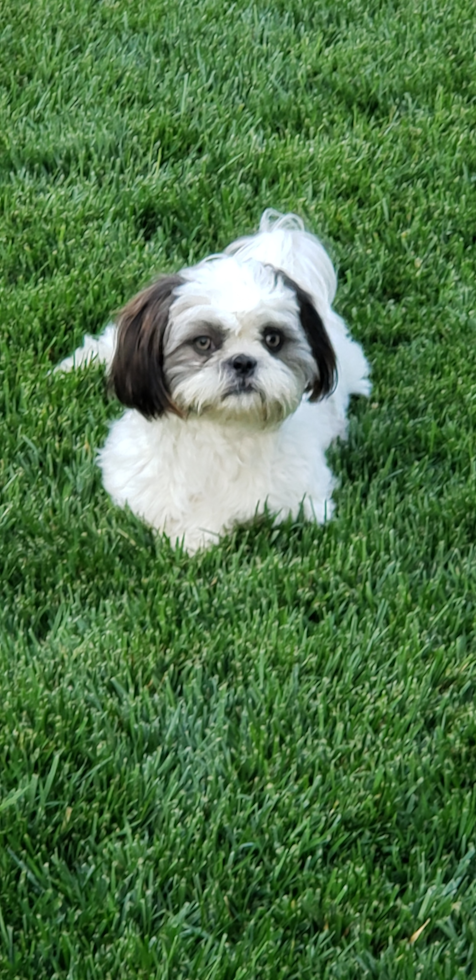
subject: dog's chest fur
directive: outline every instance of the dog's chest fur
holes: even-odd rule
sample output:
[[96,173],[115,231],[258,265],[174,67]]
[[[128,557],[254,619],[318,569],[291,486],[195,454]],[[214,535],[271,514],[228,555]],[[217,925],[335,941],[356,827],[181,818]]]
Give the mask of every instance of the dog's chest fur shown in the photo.
[[313,405],[303,402],[298,411],[278,427],[265,430],[190,418],[184,421],[174,416],[148,421],[132,409],[114,423],[99,459],[105,488],[119,505],[127,505],[152,526],[166,533],[173,542],[182,539],[187,551],[193,551],[210,543],[236,524],[249,521],[267,508],[281,520],[289,516],[296,517],[302,505],[306,517],[321,522],[331,515],[333,480],[323,453],[329,443],[329,422],[334,436],[341,434],[345,426],[344,419],[329,402]]

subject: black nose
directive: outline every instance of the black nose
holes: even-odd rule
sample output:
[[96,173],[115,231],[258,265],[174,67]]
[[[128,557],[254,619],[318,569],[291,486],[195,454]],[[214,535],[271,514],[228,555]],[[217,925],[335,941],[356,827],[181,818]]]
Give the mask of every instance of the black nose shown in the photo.
[[240,354],[230,360],[229,364],[239,377],[247,377],[253,374],[254,371],[257,364],[257,360],[249,355],[244,354]]

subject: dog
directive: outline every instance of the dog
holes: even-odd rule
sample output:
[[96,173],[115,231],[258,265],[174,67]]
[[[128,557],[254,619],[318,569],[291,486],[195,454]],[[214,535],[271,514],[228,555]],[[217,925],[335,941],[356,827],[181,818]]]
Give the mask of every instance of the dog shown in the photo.
[[113,391],[128,410],[113,423],[99,458],[104,487],[118,506],[128,506],[139,517],[190,553],[210,546],[237,525],[246,523],[266,511],[278,522],[301,515],[319,524],[332,517],[334,480],[324,454],[335,438],[345,436],[349,396],[370,394],[369,367],[360,345],[351,338],[342,319],[332,308],[337,279],[330,259],[320,241],[306,230],[300,218],[268,209],[262,216],[258,233],[234,241],[227,249],[175,274],[165,275],[133,297],[98,339],[86,335],[83,345],[56,369],[66,371],[98,360],[106,365]]

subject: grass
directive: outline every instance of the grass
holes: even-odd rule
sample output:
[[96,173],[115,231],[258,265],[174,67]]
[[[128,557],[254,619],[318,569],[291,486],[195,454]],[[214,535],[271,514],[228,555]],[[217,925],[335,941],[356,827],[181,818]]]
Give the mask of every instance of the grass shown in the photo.
[[[375,977],[385,980],[460,980],[476,972],[475,452],[475,134],[474,13],[470,0],[409,0],[275,1],[3,0],[0,80],[1,454],[0,977],[30,979],[327,980]],[[373,364],[372,400],[353,405],[349,442],[331,451],[339,481],[337,518],[323,529],[297,523],[274,530],[266,521],[239,531],[210,552],[191,558],[174,551],[126,512],[115,509],[103,491],[93,458],[118,407],[106,398],[99,370],[58,378],[47,371],[157,271],[177,269],[255,227],[264,206],[298,211],[327,244],[339,269],[338,306]]]

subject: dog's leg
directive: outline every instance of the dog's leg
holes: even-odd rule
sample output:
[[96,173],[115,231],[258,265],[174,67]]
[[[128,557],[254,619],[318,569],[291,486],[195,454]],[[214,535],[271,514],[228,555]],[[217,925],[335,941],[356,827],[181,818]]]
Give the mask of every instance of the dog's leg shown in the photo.
[[55,372],[69,372],[77,368],[86,366],[93,362],[103,364],[109,369],[114,355],[116,335],[116,328],[115,324],[111,323],[105,329],[101,335],[97,338],[90,335],[85,335],[82,346],[76,349],[74,353],[60,362],[54,369]]

